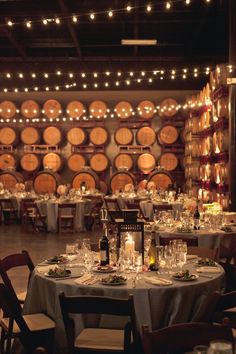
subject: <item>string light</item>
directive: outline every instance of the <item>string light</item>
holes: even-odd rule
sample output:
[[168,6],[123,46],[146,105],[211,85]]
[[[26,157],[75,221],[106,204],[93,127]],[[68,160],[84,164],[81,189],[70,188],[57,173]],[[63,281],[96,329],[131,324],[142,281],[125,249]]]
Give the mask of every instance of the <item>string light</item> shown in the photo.
[[189,5],[191,2],[191,0],[185,0],[186,5]]
[[48,73],[44,73],[44,77],[47,78],[49,77]]
[[132,9],[130,5],[129,4],[126,8],[126,9],[129,13]]
[[95,19],[95,14],[93,13],[90,14],[90,19],[93,20]]
[[151,12],[152,10],[152,9],[151,5],[147,5],[147,9],[146,7],[147,12]]
[[168,11],[171,7],[171,3],[172,2],[168,1],[166,3],[166,8]]
[[110,18],[113,17],[113,11],[111,9],[108,13],[108,15]]
[[42,22],[44,25],[47,25],[48,23],[47,19],[43,19]]
[[59,17],[57,17],[56,19],[55,17],[55,22],[56,24],[60,24],[60,22],[61,22]]
[[8,20],[7,23],[8,26],[11,27],[13,26],[13,22],[10,20]]
[[26,27],[29,28],[33,27],[32,26],[31,21],[27,21],[26,23]]
[[72,21],[75,23],[79,22],[78,21],[78,19],[75,15],[72,17]]

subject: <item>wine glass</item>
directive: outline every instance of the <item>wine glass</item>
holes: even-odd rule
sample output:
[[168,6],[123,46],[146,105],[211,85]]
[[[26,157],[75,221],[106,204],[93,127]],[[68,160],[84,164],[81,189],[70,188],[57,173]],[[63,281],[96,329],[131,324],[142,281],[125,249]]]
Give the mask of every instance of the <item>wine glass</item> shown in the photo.
[[207,353],[210,354],[233,354],[233,352],[232,343],[227,341],[219,340],[213,340],[215,341],[211,341],[210,344],[209,349]]

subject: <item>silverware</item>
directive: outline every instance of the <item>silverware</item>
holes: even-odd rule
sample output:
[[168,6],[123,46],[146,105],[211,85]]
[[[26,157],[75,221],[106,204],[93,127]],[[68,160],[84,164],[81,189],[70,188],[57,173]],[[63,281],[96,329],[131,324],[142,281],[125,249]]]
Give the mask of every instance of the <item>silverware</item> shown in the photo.
[[75,275],[73,276],[69,276],[65,277],[55,278],[56,281],[65,280],[69,280],[75,278],[79,278],[82,276],[80,275]]

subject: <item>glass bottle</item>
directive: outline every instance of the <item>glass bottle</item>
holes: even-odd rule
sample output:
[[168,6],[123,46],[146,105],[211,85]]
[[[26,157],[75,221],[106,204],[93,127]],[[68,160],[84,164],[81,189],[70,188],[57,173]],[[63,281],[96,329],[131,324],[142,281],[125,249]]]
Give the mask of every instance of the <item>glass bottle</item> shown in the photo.
[[193,218],[194,218],[194,230],[199,230],[200,228],[200,214],[198,208],[198,203],[197,203]]
[[152,231],[151,242],[151,244],[148,252],[149,262],[149,269],[152,271],[154,271],[158,269],[158,264],[157,259],[156,248],[155,235],[155,231]]
[[103,266],[108,265],[109,263],[109,243],[107,235],[108,235],[107,226],[104,222],[103,231],[103,235],[101,239],[100,240],[100,265]]

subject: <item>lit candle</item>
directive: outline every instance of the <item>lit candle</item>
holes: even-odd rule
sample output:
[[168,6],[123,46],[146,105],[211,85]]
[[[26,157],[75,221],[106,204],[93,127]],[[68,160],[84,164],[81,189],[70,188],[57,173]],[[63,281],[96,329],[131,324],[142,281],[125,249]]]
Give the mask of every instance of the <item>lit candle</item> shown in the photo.
[[134,241],[130,235],[129,234],[128,238],[125,243],[125,255],[127,259],[129,257],[133,254],[135,250],[135,245]]

